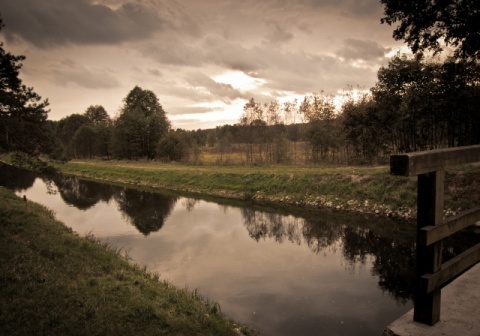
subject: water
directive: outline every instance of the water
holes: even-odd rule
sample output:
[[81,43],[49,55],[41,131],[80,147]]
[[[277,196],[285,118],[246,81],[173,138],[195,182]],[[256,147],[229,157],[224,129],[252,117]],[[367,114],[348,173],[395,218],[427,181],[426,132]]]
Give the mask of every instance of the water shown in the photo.
[[244,203],[229,204],[225,201],[214,202],[171,194],[154,193],[80,180],[72,177],[56,177],[51,181],[37,177],[33,174],[4,166],[0,168],[0,183],[16,190],[17,194],[44,205],[54,210],[58,219],[80,234],[92,233],[97,237],[126,252],[133,261],[157,273],[178,287],[196,289],[204,296],[219,303],[224,313],[238,321],[254,326],[263,335],[379,335],[388,324],[411,309],[414,256],[414,234],[412,225],[369,217],[322,212],[296,213],[279,210],[267,210]]

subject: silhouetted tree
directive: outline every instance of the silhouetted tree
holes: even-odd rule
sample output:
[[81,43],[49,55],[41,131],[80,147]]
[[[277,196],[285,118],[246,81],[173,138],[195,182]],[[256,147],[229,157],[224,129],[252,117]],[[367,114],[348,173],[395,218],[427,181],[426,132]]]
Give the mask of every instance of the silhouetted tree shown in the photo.
[[63,155],[68,158],[72,158],[75,157],[75,149],[73,145],[73,140],[77,131],[84,125],[92,125],[91,121],[87,116],[79,114],[71,114],[57,122],[56,129],[56,135],[63,147]]
[[403,39],[411,48],[414,53],[430,50],[437,52],[442,50],[440,39],[447,45],[455,48],[455,57],[467,60],[478,60],[480,55],[480,44],[478,23],[480,22],[480,2],[476,0],[424,0],[414,1],[392,0],[380,0],[384,7],[384,16],[380,22],[391,25],[399,21],[399,26],[393,31],[393,37],[397,40]]
[[[39,153],[49,142],[48,134],[45,130],[48,114],[47,106],[49,105],[48,100],[43,100],[33,89],[22,84],[19,74],[25,56],[16,56],[4,50],[3,46],[3,42],[0,42],[0,151],[19,151],[30,155]],[[0,31],[4,27],[2,19],[0,17]]]
[[113,141],[115,155],[120,158],[136,159],[143,158],[153,159],[155,156],[158,142],[163,136],[167,134],[170,128],[170,123],[163,108],[155,94],[149,90],[144,90],[136,85],[129,93],[125,99],[120,115],[114,124]]
[[84,114],[85,114],[85,116],[89,118],[94,125],[109,124],[111,123],[111,119],[104,107],[100,105],[97,105],[93,106],[93,105],[88,107]]

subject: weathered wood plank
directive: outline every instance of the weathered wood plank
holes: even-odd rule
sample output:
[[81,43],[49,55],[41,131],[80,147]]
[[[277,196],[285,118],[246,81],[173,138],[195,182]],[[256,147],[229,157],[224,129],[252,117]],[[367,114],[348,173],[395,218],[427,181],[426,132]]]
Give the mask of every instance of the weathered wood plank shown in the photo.
[[480,145],[475,145],[473,146],[468,146],[426,151],[391,155],[390,160],[390,171],[392,175],[409,176],[414,176],[428,173],[443,169],[447,166],[469,163],[480,162]]
[[427,292],[423,289],[421,277],[427,273],[434,274],[440,270],[442,265],[442,241],[436,243],[429,246],[422,244],[419,240],[419,232],[423,227],[441,224],[443,219],[444,195],[444,183],[445,171],[442,170],[430,173],[418,175],[417,204],[417,240],[416,263],[416,282],[414,308],[414,320],[421,323],[433,325],[440,320],[440,313],[441,289],[438,289],[433,292]]
[[442,245],[443,239],[455,232],[477,221],[480,216],[480,209],[476,208],[453,217],[443,223],[444,184],[445,166],[480,162],[480,145],[394,155],[390,156],[390,170],[392,175],[413,176],[418,176],[417,203],[417,240],[416,263],[416,279],[414,309],[414,321],[430,325],[434,325],[440,318],[441,286],[480,260],[480,244],[448,262],[442,265]]
[[447,218],[444,222],[439,225],[432,225],[421,228],[418,233],[419,235],[419,241],[424,245],[430,245],[443,239],[475,223],[480,220],[480,206],[472,209],[468,210],[454,216]]
[[439,289],[447,282],[453,279],[461,273],[478,262],[480,261],[480,242],[466,251],[450,260],[442,265],[442,269],[438,272],[431,274],[426,274],[422,276],[422,285],[423,289],[428,293],[434,292]]

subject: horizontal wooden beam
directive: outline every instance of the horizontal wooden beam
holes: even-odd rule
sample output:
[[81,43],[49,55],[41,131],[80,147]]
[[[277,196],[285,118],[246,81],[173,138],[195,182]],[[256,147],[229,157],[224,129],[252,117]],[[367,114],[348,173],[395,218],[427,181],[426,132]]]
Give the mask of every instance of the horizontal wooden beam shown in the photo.
[[426,293],[430,293],[442,287],[444,284],[453,279],[461,273],[478,262],[480,261],[480,242],[466,251],[455,257],[443,264],[441,270],[433,274],[426,274],[421,277],[422,285]]
[[427,246],[439,241],[479,221],[480,221],[480,206],[472,209],[468,210],[454,216],[448,218],[442,223],[438,225],[432,226],[432,225],[421,228],[418,232],[419,238],[419,242]]
[[401,154],[391,155],[390,160],[390,171],[392,175],[407,176],[415,176],[432,172],[442,170],[447,166],[452,165],[480,162],[480,145],[457,147],[444,149],[415,152]]

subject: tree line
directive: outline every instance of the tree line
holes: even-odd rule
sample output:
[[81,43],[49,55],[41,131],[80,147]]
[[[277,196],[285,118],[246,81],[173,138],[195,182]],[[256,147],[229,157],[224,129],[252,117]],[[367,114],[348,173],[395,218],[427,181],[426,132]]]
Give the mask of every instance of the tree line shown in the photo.
[[281,104],[276,100],[260,105],[253,98],[244,105],[244,111],[237,125],[218,127],[212,137],[217,139],[219,151],[223,151],[227,144],[243,144],[244,161],[250,163],[282,163],[297,162],[298,146],[302,149],[302,163],[334,162],[341,163],[376,163],[385,162],[391,154],[448,147],[480,144],[480,115],[478,108],[480,101],[480,69],[478,63],[451,59],[441,62],[426,59],[421,55],[410,57],[397,55],[378,71],[376,85],[369,90],[355,96],[352,89],[339,108],[335,106],[334,97],[322,93],[308,95],[299,103],[291,100]]
[[92,105],[82,114],[72,114],[56,122],[51,122],[52,133],[57,145],[51,154],[53,158],[60,159],[100,157],[104,158],[137,159],[143,158],[148,159],[155,159],[159,154],[158,145],[160,140],[166,137],[171,127],[170,123],[163,108],[155,94],[151,91],[135,86],[125,98],[118,117],[112,120],[106,110],[101,105]]
[[[225,164],[232,163],[231,155],[236,153],[242,157],[234,163],[257,164],[304,164],[315,163],[370,164],[386,162],[390,154],[413,151],[476,144],[480,144],[480,115],[478,111],[480,100],[480,75],[478,63],[449,59],[444,62],[431,61],[419,56],[396,55],[387,65],[379,69],[376,85],[369,90],[350,94],[339,108],[334,101],[334,97],[323,92],[306,95],[303,100],[280,102],[275,99],[266,103],[259,103],[252,98],[244,104],[243,113],[236,124],[219,126],[214,129],[189,131],[180,129],[173,129],[165,111],[154,92],[135,86],[124,99],[117,117],[112,119],[101,105],[91,105],[83,114],[72,114],[58,121],[46,120],[43,126],[38,130],[38,119],[46,117],[44,112],[37,114],[30,124],[24,121],[26,130],[19,133],[15,118],[2,125],[6,131],[0,143],[3,149],[15,149],[13,136],[36,139],[35,151],[47,154],[54,159],[93,158],[138,160],[140,159],[200,163],[204,152],[216,155],[215,163]],[[49,101],[45,101],[35,106],[40,111]],[[10,136],[9,129],[18,130]]]
[[[48,120],[48,99],[43,99],[31,88],[24,85],[18,75],[25,57],[13,55],[5,50],[0,41],[0,152],[19,152],[35,158],[44,153],[55,159],[66,160],[73,158],[112,158],[134,160],[142,159],[170,161],[199,162],[203,152],[215,154],[219,163],[229,163],[228,154],[239,153],[242,163],[263,164],[336,162],[341,163],[375,163],[384,161],[393,153],[476,144],[480,144],[480,115],[478,111],[480,100],[479,50],[476,25],[478,13],[478,1],[451,1],[451,5],[441,8],[428,1],[413,5],[395,0],[380,0],[386,9],[380,22],[390,24],[401,23],[394,32],[395,39],[404,39],[416,54],[412,57],[398,55],[392,58],[387,65],[378,69],[376,85],[358,96],[350,95],[340,107],[335,105],[333,97],[320,92],[307,95],[300,101],[288,101],[281,104],[277,99],[263,104],[251,99],[244,104],[243,114],[235,125],[226,125],[208,130],[187,131],[179,129],[173,130],[165,111],[154,93],[136,86],[126,96],[118,116],[112,119],[101,105],[91,105],[83,114],[73,114],[58,121]],[[438,41],[442,36],[446,45],[454,48],[453,56],[442,62],[427,59],[420,53],[426,50],[441,51],[442,47]],[[4,27],[0,16],[0,31]],[[464,22],[457,26],[451,22]]]

